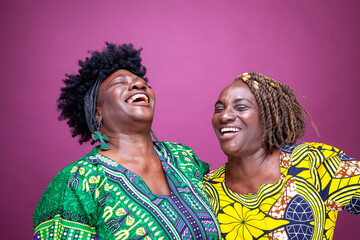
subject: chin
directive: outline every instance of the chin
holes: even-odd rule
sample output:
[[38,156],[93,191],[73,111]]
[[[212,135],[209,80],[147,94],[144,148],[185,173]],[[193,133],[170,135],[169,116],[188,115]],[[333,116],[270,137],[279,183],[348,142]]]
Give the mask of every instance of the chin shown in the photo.
[[153,119],[153,117],[136,116],[135,116],[134,115],[132,119],[134,123],[152,123]]
[[239,148],[234,146],[232,146],[229,144],[220,144],[220,146],[222,150],[224,153],[225,154],[229,156],[233,156],[237,155],[237,153],[239,150]]
[[139,111],[132,113],[131,116],[134,121],[146,121],[144,122],[152,121],[154,116],[154,115],[153,111],[149,112],[151,111]]

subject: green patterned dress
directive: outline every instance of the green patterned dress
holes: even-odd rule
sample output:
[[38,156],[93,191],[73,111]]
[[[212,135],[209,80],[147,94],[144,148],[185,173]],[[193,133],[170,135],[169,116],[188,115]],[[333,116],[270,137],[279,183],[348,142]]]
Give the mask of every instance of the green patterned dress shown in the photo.
[[33,239],[64,239],[68,240],[77,239],[91,240],[102,239],[106,240],[117,239],[157,239],[161,240],[172,239],[220,239],[220,231],[216,218],[205,194],[202,181],[203,175],[208,169],[208,165],[200,161],[189,147],[179,144],[164,142],[153,144],[163,166],[171,191],[170,195],[162,196],[153,194],[142,179],[136,174],[128,170],[121,165],[98,152],[98,146],[91,152],[77,161],[67,166],[56,175],[44,193],[34,213],[33,217],[35,232]]

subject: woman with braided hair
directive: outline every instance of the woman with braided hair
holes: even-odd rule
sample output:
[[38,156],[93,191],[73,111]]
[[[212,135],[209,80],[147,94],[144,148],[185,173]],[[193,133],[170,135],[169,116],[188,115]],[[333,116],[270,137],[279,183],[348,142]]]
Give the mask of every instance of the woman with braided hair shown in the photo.
[[204,191],[203,176],[209,166],[198,159],[191,149],[181,144],[166,142],[153,141],[150,135],[155,105],[155,93],[148,85],[145,77],[146,69],[141,63],[140,51],[133,48],[132,44],[117,45],[106,42],[106,48],[101,52],[95,51],[84,61],[79,61],[80,68],[77,74],[67,74],[58,102],[58,108],[61,112],[60,120],[66,120],[73,133],[73,137],[80,136],[80,144],[92,139],[101,142],[91,152],[63,169],[54,178],[43,195],[33,215],[35,231],[33,239],[70,239],[102,240],[123,239],[163,240],[174,239],[220,239],[219,227],[214,213]]
[[206,192],[218,217],[223,239],[332,239],[338,211],[345,209],[354,214],[360,214],[360,162],[345,155],[343,151],[325,144],[313,143],[296,143],[297,139],[304,135],[305,127],[304,113],[311,118],[305,109],[301,106],[290,87],[262,74],[251,72],[240,75],[222,91],[216,103],[212,123],[221,148],[228,158],[228,162],[219,168],[208,173],[205,177]]

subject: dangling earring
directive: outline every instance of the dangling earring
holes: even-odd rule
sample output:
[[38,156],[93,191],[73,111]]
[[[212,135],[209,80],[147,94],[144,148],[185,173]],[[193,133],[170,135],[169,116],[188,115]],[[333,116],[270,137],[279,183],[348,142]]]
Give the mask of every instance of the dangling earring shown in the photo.
[[99,141],[100,142],[100,146],[102,150],[107,150],[111,149],[106,143],[105,141],[109,141],[108,137],[106,135],[102,135],[99,128],[100,128],[101,124],[101,120],[98,125],[97,131],[96,131],[92,134],[92,138],[96,141]]

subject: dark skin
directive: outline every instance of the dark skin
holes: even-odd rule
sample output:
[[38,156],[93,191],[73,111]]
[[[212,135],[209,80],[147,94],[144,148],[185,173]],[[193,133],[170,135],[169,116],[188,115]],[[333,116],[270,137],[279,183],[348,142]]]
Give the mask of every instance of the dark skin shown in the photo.
[[108,145],[112,148],[109,150],[99,150],[100,153],[110,158],[141,177],[153,193],[159,195],[170,195],[170,188],[163,168],[154,148],[150,133],[154,113],[155,101],[155,95],[153,91],[143,79],[126,70],[121,69],[115,72],[102,82],[100,86],[99,91],[96,110],[97,110],[96,117],[98,123],[101,122],[100,132],[107,135],[109,139]]
[[218,100],[215,105],[215,111],[212,120],[213,126],[223,152],[228,156],[228,160],[225,170],[225,185],[232,191],[241,194],[255,193],[262,184],[273,184],[279,181],[281,176],[280,167],[280,153],[279,149],[272,149],[263,142],[263,129],[259,107],[253,94],[246,84],[238,80],[236,80],[224,89],[221,93]]

